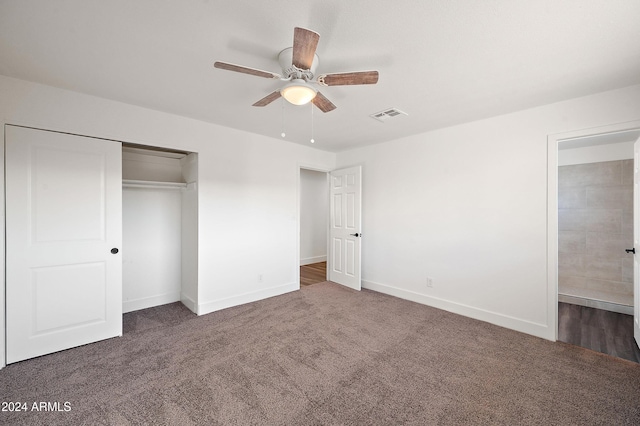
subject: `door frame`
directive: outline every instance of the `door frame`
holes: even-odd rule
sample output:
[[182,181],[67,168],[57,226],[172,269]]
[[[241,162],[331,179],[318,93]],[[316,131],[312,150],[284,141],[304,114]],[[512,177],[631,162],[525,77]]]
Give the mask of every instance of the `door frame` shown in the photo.
[[[300,244],[301,218],[301,171],[306,170],[324,173],[326,177],[327,187],[326,195],[327,204],[328,206],[329,196],[330,172],[336,168],[326,168],[303,164],[298,164],[296,182],[297,180],[296,199],[297,200],[296,207],[296,251],[296,262],[295,260],[296,270],[295,275],[298,291],[300,288],[300,253],[301,249]],[[325,278],[328,280],[329,272],[330,253],[329,252],[329,230],[330,224],[327,222],[326,231],[326,243],[327,265]],[[329,209],[326,210],[325,215],[329,221]]]
[[[298,163],[296,180],[297,184],[296,193],[296,248],[295,253],[296,257],[295,264],[295,274],[298,291],[300,288],[300,251],[301,207],[301,169],[325,173],[326,177],[327,187],[326,195],[327,199],[327,206],[330,206],[331,180],[331,172],[345,168],[346,167],[320,167],[303,163]],[[331,220],[331,212],[329,207],[325,213],[327,218],[326,231],[326,239],[327,265],[325,278],[329,282],[329,272],[332,265],[332,248],[330,242]],[[359,163],[352,166],[347,167],[363,166]],[[361,263],[359,268],[362,268]]]
[[619,123],[603,126],[547,135],[547,322],[549,329],[549,338],[555,342],[558,338],[558,185],[558,144],[564,140],[632,130],[640,130],[640,119],[634,121]]

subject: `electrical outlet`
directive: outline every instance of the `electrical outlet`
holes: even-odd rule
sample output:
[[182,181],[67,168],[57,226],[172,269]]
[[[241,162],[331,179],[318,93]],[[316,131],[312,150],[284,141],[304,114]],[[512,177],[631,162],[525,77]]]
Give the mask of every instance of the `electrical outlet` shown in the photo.
[[431,277],[427,277],[426,283],[427,287],[432,288],[433,286],[433,278]]
[[261,283],[263,282],[263,274],[259,274],[258,277],[258,282]]

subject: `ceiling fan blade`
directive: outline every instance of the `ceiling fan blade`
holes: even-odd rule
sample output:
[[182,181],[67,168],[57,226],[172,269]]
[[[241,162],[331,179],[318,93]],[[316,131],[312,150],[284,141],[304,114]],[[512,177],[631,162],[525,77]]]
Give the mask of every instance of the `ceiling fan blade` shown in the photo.
[[277,99],[281,97],[280,91],[279,90],[273,92],[265,97],[254,103],[252,106],[261,107],[263,107],[269,104]]
[[378,71],[362,71],[358,72],[350,72],[342,73],[324,74],[320,75],[317,80],[321,85],[331,86],[348,85],[355,85],[376,84],[378,80],[379,75]]
[[215,68],[247,74],[265,78],[281,79],[281,75],[274,73],[257,69],[246,67],[239,65],[223,62],[215,62],[214,65]]
[[336,106],[321,93],[317,91],[316,95],[312,101],[313,104],[317,107],[323,112],[326,113],[336,109]]
[[318,33],[307,29],[296,27],[294,30],[293,55],[293,65],[299,69],[308,70],[311,68],[318,43],[320,37]]

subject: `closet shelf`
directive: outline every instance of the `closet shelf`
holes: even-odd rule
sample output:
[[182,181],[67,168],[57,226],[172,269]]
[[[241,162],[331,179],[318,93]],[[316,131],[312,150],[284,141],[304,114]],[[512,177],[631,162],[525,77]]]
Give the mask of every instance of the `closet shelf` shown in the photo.
[[178,190],[187,188],[187,183],[169,182],[150,181],[138,180],[133,180],[123,179],[122,184],[123,188],[134,188],[157,189],[174,189]]

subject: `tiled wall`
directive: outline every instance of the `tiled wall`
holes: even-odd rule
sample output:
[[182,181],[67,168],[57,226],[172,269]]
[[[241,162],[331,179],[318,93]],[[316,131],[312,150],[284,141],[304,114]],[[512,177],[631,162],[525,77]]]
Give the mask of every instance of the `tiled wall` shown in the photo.
[[633,255],[625,253],[625,249],[633,247],[633,160],[624,160],[595,163],[563,166],[558,169],[559,211],[559,294],[631,306],[633,302]]

